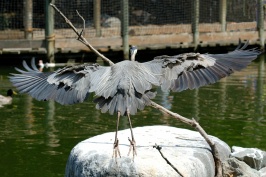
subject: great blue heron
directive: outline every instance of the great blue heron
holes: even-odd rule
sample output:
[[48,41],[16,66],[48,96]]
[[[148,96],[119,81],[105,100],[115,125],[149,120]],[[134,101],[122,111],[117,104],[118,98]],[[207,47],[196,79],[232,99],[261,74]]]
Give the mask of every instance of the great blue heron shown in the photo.
[[94,101],[97,109],[104,113],[108,111],[112,115],[117,113],[117,124],[114,145],[113,155],[120,155],[117,134],[120,116],[124,115],[128,117],[131,132],[130,147],[129,153],[133,150],[133,159],[136,154],[136,145],[131,124],[130,115],[136,114],[137,110],[143,110],[145,106],[150,105],[157,92],[152,91],[152,86],[160,86],[163,91],[172,90],[170,91],[179,92],[188,89],[194,89],[209,84],[217,82],[218,80],[244,68],[261,53],[255,49],[246,50],[247,42],[244,46],[240,45],[233,51],[226,54],[210,54],[188,53],[172,56],[165,55],[156,57],[151,61],[140,63],[134,60],[138,49],[134,46],[130,48],[131,57],[131,61],[128,60],[122,61],[111,66],[101,66],[97,64],[83,64],[75,66],[68,66],[53,72],[44,73],[39,71],[32,59],[31,68],[23,60],[23,65],[26,71],[21,70],[17,68],[15,69],[21,74],[12,74],[10,79],[13,84],[20,92],[29,94],[38,100],[54,100],[64,105],[79,103],[84,101],[90,93],[94,92],[97,97]]

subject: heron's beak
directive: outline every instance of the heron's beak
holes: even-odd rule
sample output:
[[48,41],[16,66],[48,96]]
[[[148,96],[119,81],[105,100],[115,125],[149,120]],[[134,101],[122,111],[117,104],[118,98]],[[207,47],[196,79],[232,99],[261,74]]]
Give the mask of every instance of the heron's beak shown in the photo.
[[17,92],[13,91],[13,94],[16,95],[17,95]]

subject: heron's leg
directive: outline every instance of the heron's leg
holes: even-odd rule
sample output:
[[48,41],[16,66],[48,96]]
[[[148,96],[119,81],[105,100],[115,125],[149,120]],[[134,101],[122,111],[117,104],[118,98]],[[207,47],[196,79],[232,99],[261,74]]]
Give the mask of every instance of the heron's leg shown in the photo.
[[131,122],[130,115],[129,111],[127,111],[127,115],[129,122],[131,134],[131,139],[132,137],[131,141],[129,137],[128,139],[130,142],[130,148],[128,153],[128,157],[132,149],[133,154],[133,158],[134,160],[134,156],[137,155],[136,148],[136,144],[133,133],[132,126]]
[[115,139],[113,149],[113,156],[112,157],[116,156],[114,157],[117,158],[118,154],[120,158],[121,157],[119,148],[118,144],[119,146],[119,141],[117,137],[117,135],[119,124],[120,114],[121,114],[118,110],[117,124],[115,136]]

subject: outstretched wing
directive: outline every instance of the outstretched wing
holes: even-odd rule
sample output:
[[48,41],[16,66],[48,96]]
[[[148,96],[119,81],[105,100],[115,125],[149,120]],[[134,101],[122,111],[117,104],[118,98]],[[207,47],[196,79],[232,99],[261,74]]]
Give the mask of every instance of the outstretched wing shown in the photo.
[[261,52],[255,49],[245,50],[248,44],[248,42],[241,47],[241,44],[233,51],[226,54],[210,54],[188,53],[178,55],[174,56],[159,56],[154,58],[154,60],[142,64],[156,75],[157,75],[161,85],[162,90],[170,90],[178,92],[188,89],[194,89],[199,87],[217,82],[220,79],[229,75],[235,71],[238,71],[246,67],[252,60],[256,59]]
[[88,97],[91,79],[91,74],[99,70],[105,70],[106,67],[102,67],[96,64],[85,64],[74,66],[68,66],[53,72],[49,72],[45,73],[39,71],[36,66],[34,60],[32,60],[31,65],[32,68],[29,67],[25,61],[23,61],[23,65],[26,71],[21,70],[17,68],[15,69],[21,73],[17,74],[13,74],[10,76],[10,80],[13,84],[19,91],[23,93],[27,93],[38,100],[54,100],[59,103],[65,105],[77,103],[82,102]]

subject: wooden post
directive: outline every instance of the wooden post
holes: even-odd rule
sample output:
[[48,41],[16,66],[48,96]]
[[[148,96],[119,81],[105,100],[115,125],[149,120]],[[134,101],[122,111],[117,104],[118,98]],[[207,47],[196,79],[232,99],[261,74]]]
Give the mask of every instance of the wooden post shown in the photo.
[[194,50],[196,50],[198,46],[199,40],[199,32],[198,28],[199,22],[199,0],[195,0],[193,1],[194,3],[194,12],[192,22],[192,30],[193,36]]
[[123,55],[125,60],[128,60],[129,58],[129,47],[128,36],[129,38],[128,34],[129,18],[129,17],[128,0],[121,0],[122,8],[122,24],[121,28],[123,29],[121,29],[122,35],[121,33],[122,37],[123,53]]
[[94,13],[93,11],[94,24],[96,32],[96,37],[100,37],[101,35],[101,0],[94,0],[93,7]]
[[225,0],[220,0],[219,16],[221,25],[221,31],[224,32],[226,31],[226,21],[227,5],[227,1]]
[[32,0],[24,0],[23,3],[23,9],[24,7],[23,16],[24,31],[24,35],[25,39],[32,39],[33,37],[33,31],[32,27],[33,19],[33,4]]
[[264,3],[264,0],[258,0],[258,18],[257,22],[259,37],[260,42],[260,46],[263,50],[264,48],[265,43],[264,30],[264,11],[263,7]]
[[54,10],[50,5],[50,3],[54,4],[55,0],[45,0],[45,36],[46,42],[47,58],[51,64],[55,62],[54,57],[55,47],[55,43],[54,26]]

